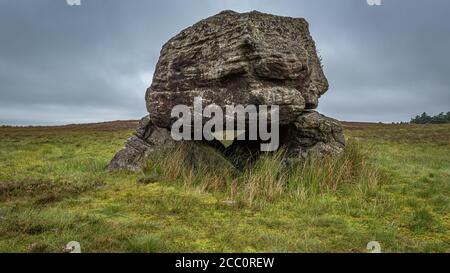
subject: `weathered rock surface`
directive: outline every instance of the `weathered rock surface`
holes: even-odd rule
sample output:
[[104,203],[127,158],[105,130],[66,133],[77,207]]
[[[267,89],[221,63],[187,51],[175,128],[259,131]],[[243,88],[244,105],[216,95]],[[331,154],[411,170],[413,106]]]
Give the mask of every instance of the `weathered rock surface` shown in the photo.
[[183,31],[171,39],[163,46],[151,86],[147,91],[146,98],[148,111],[155,125],[165,128],[170,128],[171,124],[170,114],[173,107],[179,104],[192,106],[195,97],[202,97],[205,104],[214,103],[223,107],[230,104],[253,105],[280,105],[280,124],[290,124],[305,109],[316,109],[319,97],[328,90],[328,82],[324,75],[314,42],[309,32],[308,25],[305,19],[276,16],[258,12],[238,13],[231,11],[225,11],[201,21]]
[[283,145],[287,147],[288,152],[292,155],[299,156],[304,158],[311,153],[322,155],[336,156],[343,152],[345,145],[345,139],[341,125],[337,120],[330,118],[318,113],[319,112],[309,110],[300,115],[294,123],[283,133]]
[[[108,170],[123,169],[137,171],[142,167],[153,152],[175,144],[170,135],[170,129],[172,124],[171,113],[173,107],[180,104],[193,107],[194,97],[202,97],[205,105],[213,103],[222,107],[233,104],[248,105],[280,105],[280,132],[281,144],[292,157],[305,157],[312,152],[322,155],[339,155],[346,145],[341,125],[336,121],[311,110],[317,107],[320,96],[328,90],[328,82],[323,72],[320,60],[317,54],[315,44],[308,30],[308,24],[305,19],[284,17],[254,12],[240,14],[232,11],[225,11],[201,21],[183,31],[171,39],[163,46],[152,83],[146,94],[147,109],[151,116],[143,119],[135,133],[127,142],[125,148],[118,152],[109,165]],[[227,149],[215,141],[207,143],[227,156],[252,158],[259,154],[259,143],[254,141],[236,141]]]
[[119,170],[138,171],[142,169],[151,154],[159,150],[173,146],[175,142],[172,138],[169,130],[157,127],[151,122],[148,116],[141,120],[133,136],[128,139],[124,148],[118,151],[107,167],[108,170]]

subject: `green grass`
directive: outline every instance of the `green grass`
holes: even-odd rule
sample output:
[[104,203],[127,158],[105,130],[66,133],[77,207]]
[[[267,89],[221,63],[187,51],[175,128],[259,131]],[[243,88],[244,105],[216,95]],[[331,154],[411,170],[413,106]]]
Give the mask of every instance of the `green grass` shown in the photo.
[[242,173],[223,163],[221,156],[208,154],[208,164],[202,163],[202,152],[191,154],[185,148],[156,156],[144,172],[136,174],[122,172],[108,173],[103,169],[131,132],[135,122],[86,126],[26,128],[2,127],[0,133],[0,252],[60,252],[68,241],[80,241],[83,252],[364,252],[368,241],[380,241],[384,252],[450,252],[450,125],[404,125],[346,124],[346,135],[349,140],[349,145],[343,157],[336,161],[315,159],[286,166],[280,160],[281,154],[263,157],[249,170]]

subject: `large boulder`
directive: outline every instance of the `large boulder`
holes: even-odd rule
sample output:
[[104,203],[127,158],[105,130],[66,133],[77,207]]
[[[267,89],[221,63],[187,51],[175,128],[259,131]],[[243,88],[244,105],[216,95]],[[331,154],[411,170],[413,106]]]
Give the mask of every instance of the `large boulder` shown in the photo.
[[308,25],[305,19],[276,16],[258,12],[238,13],[231,11],[225,11],[201,21],[186,29],[171,39],[163,46],[151,86],[147,91],[146,98],[148,111],[155,125],[165,128],[170,128],[172,121],[170,115],[173,107],[179,104],[192,106],[195,97],[202,97],[205,104],[216,104],[223,107],[232,103],[243,105],[280,105],[280,124],[290,124],[304,109],[316,109],[319,97],[328,90],[328,82],[324,75],[314,42],[309,32]]
[[[134,171],[139,170],[153,152],[174,145],[170,132],[173,121],[171,114],[173,107],[181,104],[193,108],[194,97],[202,97],[204,105],[215,104],[223,108],[227,105],[280,105],[280,135],[281,147],[285,147],[290,156],[303,158],[312,152],[322,155],[338,155],[343,151],[345,144],[342,128],[338,121],[324,116],[312,110],[317,108],[320,96],[328,90],[328,83],[324,73],[305,19],[276,16],[258,12],[238,13],[231,11],[225,11],[201,21],[186,29],[171,39],[163,46],[151,86],[147,89],[146,98],[149,115],[142,120],[134,136],[127,141],[125,148],[119,151],[108,166],[109,170],[124,169]],[[228,147],[224,147],[217,141],[209,141],[208,144],[229,157],[247,159],[257,157],[260,147],[257,141],[236,141]]]

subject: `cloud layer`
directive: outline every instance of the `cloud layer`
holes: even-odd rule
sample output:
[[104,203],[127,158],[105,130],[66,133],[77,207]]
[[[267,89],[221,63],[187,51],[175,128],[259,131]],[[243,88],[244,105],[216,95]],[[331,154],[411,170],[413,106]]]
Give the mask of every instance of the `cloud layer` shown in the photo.
[[1,0],[0,8],[0,124],[54,124],[77,123],[123,119],[137,119],[146,114],[144,98],[145,90],[150,84],[161,46],[171,37],[199,20],[227,9],[243,12],[254,10],[281,15],[306,18],[310,23],[311,31],[324,62],[326,74],[330,83],[330,90],[321,100],[319,110],[326,114],[344,120],[367,121],[406,121],[412,116],[424,111],[431,113],[450,110],[450,25],[450,2],[446,0],[384,0],[381,7],[368,6],[365,0],[334,1],[330,0],[207,0],[132,0],[82,0],[82,6],[68,6],[64,0]]

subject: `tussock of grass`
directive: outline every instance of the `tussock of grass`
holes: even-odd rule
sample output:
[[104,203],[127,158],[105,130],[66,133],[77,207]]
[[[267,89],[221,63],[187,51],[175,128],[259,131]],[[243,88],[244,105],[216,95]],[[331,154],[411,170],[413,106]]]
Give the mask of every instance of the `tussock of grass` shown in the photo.
[[434,216],[430,213],[428,209],[424,208],[421,208],[413,213],[412,218],[411,216],[410,224],[409,228],[415,232],[419,233],[425,231],[431,230],[435,225],[436,220],[435,222]]
[[359,143],[350,140],[344,153],[337,158],[327,157],[323,158],[313,155],[306,160],[287,161],[283,151],[261,156],[257,161],[242,172],[237,171],[230,162],[212,148],[200,145],[182,144],[170,150],[164,152],[151,160],[147,168],[147,176],[143,180],[155,180],[162,179],[181,184],[188,188],[203,192],[207,191],[214,192],[227,192],[231,200],[241,201],[251,206],[255,204],[262,204],[275,201],[286,196],[298,200],[319,194],[336,192],[346,186],[368,189],[375,187],[380,181],[379,171],[374,166],[370,164]]
[[295,193],[299,197],[307,195],[311,195],[335,192],[345,187],[353,187],[366,190],[375,188],[383,179],[380,170],[369,161],[367,153],[362,148],[360,143],[355,141],[349,141],[344,153],[336,159],[328,157],[322,158],[313,155],[305,161],[295,164],[290,170],[288,179],[288,186],[291,192]]
[[259,203],[267,201],[268,202],[273,202],[283,194],[287,188],[287,184],[290,173],[285,171],[283,160],[283,152],[278,152],[274,154],[262,156],[256,163],[244,172],[241,176],[236,179],[237,189],[237,198],[242,200],[249,205],[253,205],[255,202]]
[[136,236],[129,239],[128,242],[127,246],[127,250],[133,253],[159,253],[164,251],[164,245],[160,237],[152,235],[139,235],[141,236]]
[[228,186],[231,179],[236,175],[237,171],[230,162],[225,159],[221,153],[208,146],[200,144],[196,144],[184,143],[156,155],[150,160],[146,169],[146,179],[153,177],[154,179],[158,178],[169,182],[174,181],[182,184],[186,187],[195,189],[202,192],[209,191],[217,191],[222,190]]

